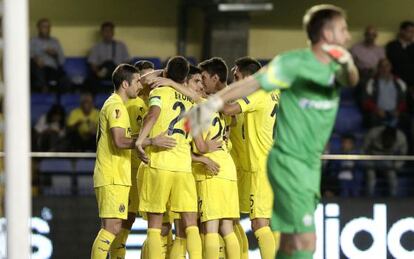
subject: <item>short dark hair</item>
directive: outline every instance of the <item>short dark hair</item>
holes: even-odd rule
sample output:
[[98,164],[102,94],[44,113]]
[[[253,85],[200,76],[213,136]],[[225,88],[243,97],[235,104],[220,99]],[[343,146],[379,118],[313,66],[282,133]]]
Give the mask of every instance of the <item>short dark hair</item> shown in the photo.
[[47,18],[42,18],[38,20],[37,23],[37,27],[39,27],[42,23],[47,22],[50,24],[50,20]]
[[240,72],[244,75],[242,76],[248,76],[253,74],[257,72],[262,66],[256,59],[249,57],[244,57],[237,59],[235,62],[235,64]]
[[116,28],[115,27],[115,24],[113,22],[109,21],[106,21],[102,23],[101,26],[101,30],[103,30],[103,29],[108,27],[112,29]]
[[139,72],[143,71],[141,70],[150,69],[154,69],[154,67],[155,67],[153,62],[146,60],[140,60],[136,62],[135,62],[134,66],[138,71]]
[[191,64],[190,65],[188,76],[189,74],[189,76],[192,75],[197,74],[201,74],[201,69]]
[[138,71],[134,66],[127,64],[119,64],[115,69],[112,74],[112,80],[115,90],[118,90],[123,81],[125,81],[125,80],[130,84],[132,80],[133,76],[133,74],[138,73]]
[[323,4],[314,6],[308,10],[304,16],[303,21],[303,25],[306,31],[308,39],[310,40],[312,44],[316,43],[320,40],[322,35],[322,31],[326,24],[327,24],[337,17],[346,17],[345,11],[339,7],[333,5]]
[[217,74],[221,83],[223,83],[227,81],[228,72],[228,68],[225,62],[222,58],[216,57],[203,61],[198,66],[202,71],[206,71],[210,76]]
[[400,23],[400,30],[405,30],[409,28],[409,27],[413,27],[414,26],[414,22],[409,20],[407,20]]
[[171,79],[176,82],[181,83],[185,81],[187,76],[189,72],[189,63],[184,57],[180,56],[174,56],[176,57],[171,57],[168,61],[165,68],[166,76],[166,77]]

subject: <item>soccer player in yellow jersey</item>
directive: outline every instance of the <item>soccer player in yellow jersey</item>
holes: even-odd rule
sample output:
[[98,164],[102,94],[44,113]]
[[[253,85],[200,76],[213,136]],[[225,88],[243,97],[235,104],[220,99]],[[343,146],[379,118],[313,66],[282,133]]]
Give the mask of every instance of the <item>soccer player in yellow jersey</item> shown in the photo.
[[[194,178],[191,172],[191,153],[190,148],[191,136],[184,129],[184,122],[181,118],[184,113],[192,107],[193,101],[188,97],[168,86],[162,86],[151,91],[149,101],[149,110],[138,138],[136,144],[141,156],[142,161],[148,163],[144,175],[144,182],[139,199],[139,210],[146,213],[148,218],[148,231],[147,237],[148,255],[150,259],[162,257],[161,250],[161,230],[163,214],[166,210],[167,203],[169,203],[171,211],[180,213],[184,226],[187,238],[187,249],[191,258],[201,258],[201,242],[197,225],[197,196]],[[173,57],[168,62],[164,73],[165,77],[169,78],[178,83],[182,84],[186,78],[189,70],[189,63],[184,57]],[[151,136],[167,130],[169,135],[176,140],[177,144],[173,149],[166,150],[150,147],[144,152],[143,147],[143,140],[148,134]],[[198,143],[197,147],[202,153],[210,150],[209,146]]]
[[122,220],[127,218],[128,195],[131,183],[131,178],[130,174],[131,168],[131,153],[130,149],[134,148],[135,140],[130,137],[131,132],[130,123],[127,110],[125,106],[125,102],[132,98],[136,98],[138,89],[140,86],[140,78],[138,72],[132,65],[120,64],[113,73],[112,80],[114,85],[115,91],[105,102],[100,113],[97,136],[97,155],[94,172],[94,185],[102,227],[97,236],[93,244],[91,256],[92,259],[105,259],[115,238],[121,231]]
[[[135,149],[131,150],[131,187],[129,192],[128,215],[127,220],[123,221],[121,230],[117,237],[112,244],[111,251],[111,257],[114,258],[121,259],[125,258],[126,250],[126,241],[136,217],[138,210],[138,193],[137,176],[138,168],[141,162]],[[143,118],[147,111],[147,105],[144,100],[139,97],[127,100],[126,107],[128,112],[131,128],[131,135],[133,138],[137,138],[142,122]],[[170,148],[175,146],[175,140],[171,138],[164,136],[166,134],[161,134],[150,140],[151,145],[159,147]],[[140,95],[142,88],[143,90],[141,83],[136,94]],[[137,69],[141,76],[144,71],[140,71],[143,69]]]
[[[105,259],[109,251],[115,247],[110,245],[121,231],[123,220],[127,219],[128,196],[131,184],[131,151],[135,146],[135,139],[131,138],[131,128],[128,113],[125,104],[129,99],[136,98],[138,90],[140,87],[140,77],[136,69],[132,66],[125,64],[120,64],[113,73],[112,80],[114,85],[115,91],[106,101],[99,115],[99,120],[97,136],[97,155],[93,178],[99,213],[102,223],[102,227],[97,236],[92,247],[91,259]],[[147,146],[152,143],[152,139],[144,139],[143,146]]]
[[[206,259],[210,259],[219,258],[220,238],[220,234],[223,238],[225,244],[226,258],[233,259],[240,259],[240,248],[237,236],[234,232],[233,224],[233,220],[239,218],[238,190],[237,183],[237,174],[235,165],[225,143],[226,129],[226,123],[222,114],[216,113],[212,118],[207,137],[218,140],[222,143],[220,150],[203,155],[209,158],[215,162],[220,166],[219,172],[214,176],[202,166],[196,166],[194,172],[196,177],[199,205],[200,220],[202,224],[205,242],[204,246],[205,250],[204,254]],[[207,95],[213,94],[226,87],[227,83],[227,66],[221,58],[214,57],[199,64],[204,85],[204,90]]]
[[[252,222],[252,229],[257,239],[262,258],[267,259],[274,259],[279,239],[277,233],[274,237],[269,226],[270,220],[272,214],[273,196],[272,190],[267,178],[266,163],[267,156],[273,142],[273,129],[276,119],[276,113],[279,97],[279,91],[277,90],[268,93],[263,90],[238,100],[234,103],[225,105],[223,112],[228,115],[244,114],[244,126],[245,149],[248,161],[248,171],[243,173],[240,178],[240,194],[241,202],[244,206],[240,208],[242,213],[248,213]],[[253,74],[261,68],[260,62],[248,57],[236,59],[234,75],[236,81],[240,80]]]

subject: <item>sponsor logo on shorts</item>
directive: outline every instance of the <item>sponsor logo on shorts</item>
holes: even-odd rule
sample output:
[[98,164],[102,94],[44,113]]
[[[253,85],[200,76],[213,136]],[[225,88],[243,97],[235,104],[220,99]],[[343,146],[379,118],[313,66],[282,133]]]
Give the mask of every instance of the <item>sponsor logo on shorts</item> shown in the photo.
[[305,214],[303,218],[303,224],[308,227],[313,225],[313,216],[310,214]]
[[125,212],[125,205],[123,204],[121,204],[119,208],[119,212],[121,213]]

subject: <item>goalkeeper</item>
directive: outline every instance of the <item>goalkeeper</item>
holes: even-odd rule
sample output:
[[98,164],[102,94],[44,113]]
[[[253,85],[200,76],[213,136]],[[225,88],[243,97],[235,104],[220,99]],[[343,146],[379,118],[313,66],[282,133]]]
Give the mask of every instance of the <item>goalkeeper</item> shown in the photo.
[[268,91],[275,89],[282,89],[275,136],[275,142],[269,154],[268,163],[268,177],[274,193],[274,200],[271,226],[273,230],[281,232],[281,241],[277,259],[311,259],[316,245],[315,225],[313,216],[320,196],[320,188],[321,166],[320,157],[331,132],[335,119],[339,102],[339,86],[355,86],[359,76],[349,52],[343,47],[350,38],[347,26],[345,14],[341,8],[331,5],[317,5],[308,10],[303,19],[303,23],[310,43],[310,48],[291,51],[277,56],[265,67],[255,74],[226,88],[213,96],[206,102],[190,111],[187,116],[193,135],[208,126],[211,114],[222,108],[224,103],[238,99],[260,89]]

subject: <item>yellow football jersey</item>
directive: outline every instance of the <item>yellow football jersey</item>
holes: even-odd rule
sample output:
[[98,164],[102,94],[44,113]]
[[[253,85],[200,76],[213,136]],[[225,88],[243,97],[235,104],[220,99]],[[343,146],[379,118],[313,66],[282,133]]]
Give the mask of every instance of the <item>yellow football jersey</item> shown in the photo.
[[127,110],[120,96],[114,93],[106,100],[99,115],[99,122],[97,132],[97,149],[95,166],[94,171],[94,187],[98,187],[113,184],[131,186],[131,150],[125,149],[120,149],[115,146],[112,138],[111,129],[117,127],[125,129],[125,136],[130,137],[131,131],[129,118]]
[[67,126],[71,127],[75,125],[76,123],[81,122],[81,123],[78,129],[78,133],[82,136],[86,135],[87,134],[92,130],[94,130],[98,123],[99,117],[99,110],[98,110],[94,108],[93,109],[89,115],[85,115],[82,110],[81,108],[75,108],[69,115],[67,121]]
[[[142,126],[143,119],[145,115],[147,112],[148,108],[144,101],[141,98],[137,97],[138,98],[128,100],[126,104],[127,110],[128,111],[131,128],[131,135],[135,137],[137,137],[138,133],[139,133]],[[138,156],[137,150],[133,149],[131,152],[131,162],[132,168],[138,168],[141,162],[141,161]]]
[[237,169],[240,170],[248,170],[249,166],[249,160],[247,156],[245,139],[244,124],[244,115],[239,113],[236,117],[237,122],[235,126],[231,127],[230,128],[230,139],[232,144],[232,148],[230,152],[232,156]]
[[[236,168],[232,158],[228,150],[226,142],[224,138],[226,134],[226,122],[225,117],[218,113],[215,113],[212,117],[211,123],[208,131],[203,134],[204,139],[209,134],[210,134],[209,138],[217,140],[223,142],[220,150],[209,153],[203,154],[203,156],[207,157],[219,164],[220,168],[219,172],[216,176],[212,176],[211,172],[208,172],[204,166],[204,165],[197,163],[193,163],[193,172],[197,182],[208,178],[215,177],[222,178],[230,180],[237,180]],[[197,154],[198,152],[194,143],[193,146],[193,151]]]
[[160,114],[150,133],[151,138],[156,136],[163,132],[167,131],[168,136],[174,138],[177,143],[175,147],[171,149],[162,149],[157,147],[151,146],[146,150],[150,160],[149,165],[151,167],[170,171],[191,172],[191,152],[190,143],[192,139],[190,134],[185,132],[184,127],[184,121],[181,116],[192,107],[194,103],[192,99],[182,94],[168,86],[164,86],[155,89],[150,92],[149,101],[149,107],[154,106],[159,106],[161,110]]
[[275,90],[271,92],[265,92],[263,89],[252,94],[237,101],[239,104],[244,114],[244,132],[246,140],[245,142],[246,152],[249,163],[249,171],[255,172],[266,165],[266,160],[271,147],[273,143],[273,132],[276,121],[276,113],[279,101],[280,90]]

